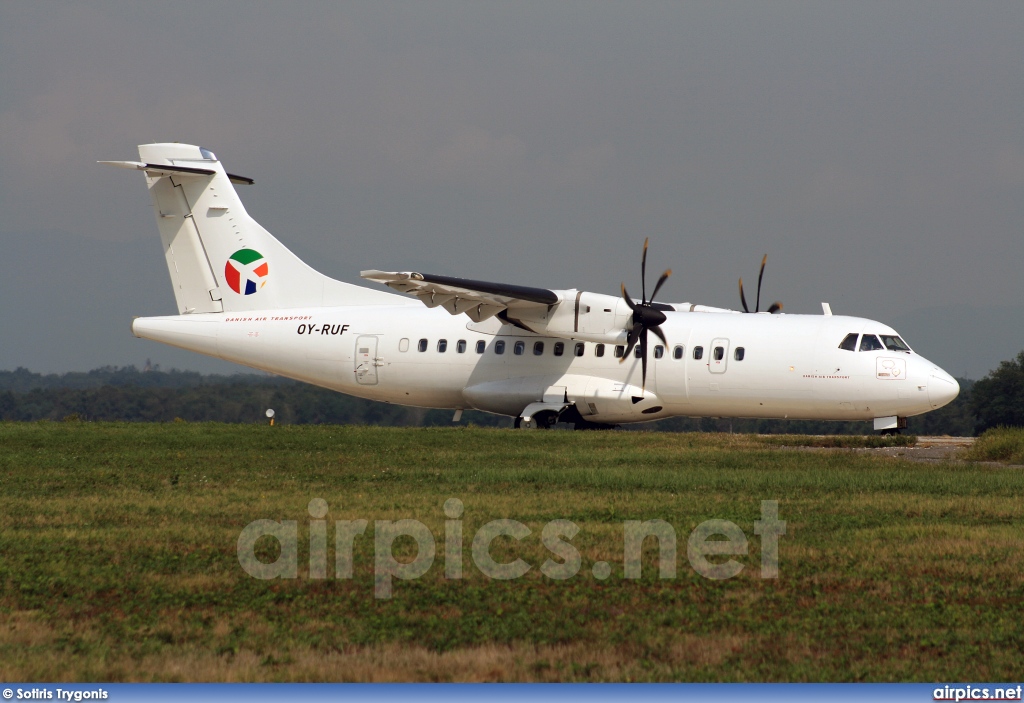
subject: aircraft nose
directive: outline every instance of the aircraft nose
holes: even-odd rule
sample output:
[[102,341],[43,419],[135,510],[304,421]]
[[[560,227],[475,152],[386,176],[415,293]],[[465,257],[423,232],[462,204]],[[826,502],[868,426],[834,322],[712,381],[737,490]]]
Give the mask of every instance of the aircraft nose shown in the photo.
[[933,408],[938,408],[946,405],[952,401],[958,396],[960,389],[958,382],[951,376],[947,373],[939,368],[935,368],[931,373],[928,384],[928,394],[930,403]]

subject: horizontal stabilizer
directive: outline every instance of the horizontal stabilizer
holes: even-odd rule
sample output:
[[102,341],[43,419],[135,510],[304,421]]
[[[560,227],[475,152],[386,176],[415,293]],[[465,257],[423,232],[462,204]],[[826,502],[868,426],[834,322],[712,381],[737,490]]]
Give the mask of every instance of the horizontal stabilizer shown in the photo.
[[252,183],[252,179],[229,175],[213,152],[200,146],[177,143],[140,144],[137,160],[99,162],[144,174],[179,314],[226,313],[356,305],[412,305],[397,295],[348,284],[328,277],[312,269],[258,223],[246,211],[233,183]]
[[[156,164],[134,161],[99,161],[98,163],[122,168],[145,171],[147,175],[154,176],[174,175],[181,176],[212,176],[217,172],[209,169],[162,164]],[[253,179],[228,173],[226,174],[232,183],[250,185],[254,183]]]

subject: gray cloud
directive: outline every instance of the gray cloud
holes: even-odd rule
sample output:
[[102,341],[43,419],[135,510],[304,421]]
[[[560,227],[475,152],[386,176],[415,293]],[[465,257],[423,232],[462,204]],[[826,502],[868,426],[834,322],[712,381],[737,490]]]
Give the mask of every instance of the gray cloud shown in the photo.
[[[257,179],[242,195],[250,211],[301,256],[350,281],[362,268],[409,268],[528,284],[616,292],[620,280],[637,284],[640,243],[649,235],[657,261],[676,270],[664,297],[735,307],[737,276],[753,277],[761,254],[768,252],[767,295],[795,312],[816,312],[824,299],[837,311],[885,320],[914,319],[915,310],[950,308],[949,333],[965,329],[964,311],[1016,304],[1022,298],[1024,138],[1020,125],[1024,86],[1021,3],[545,3],[486,4],[443,2],[291,5],[230,2],[159,5],[117,2],[49,4],[12,2],[0,7],[0,239],[22,243],[0,262],[0,323],[25,343],[0,347],[0,367],[84,368],[95,359],[126,360],[161,353],[114,334],[128,323],[124,315],[164,312],[171,298],[141,177],[93,165],[96,159],[134,158],[136,143],[179,140],[208,145],[235,171]],[[28,267],[62,257],[61,237],[71,251],[103,251],[69,297],[32,294],[33,286],[52,286],[44,270],[26,279]],[[29,322],[60,314],[92,317],[75,348],[41,356],[33,348],[59,349],[47,328]],[[144,282],[131,279],[126,269],[150,271]],[[179,362],[200,369],[206,363],[196,356]],[[920,349],[942,364],[943,349]],[[1017,352],[1011,334],[1001,358]]]

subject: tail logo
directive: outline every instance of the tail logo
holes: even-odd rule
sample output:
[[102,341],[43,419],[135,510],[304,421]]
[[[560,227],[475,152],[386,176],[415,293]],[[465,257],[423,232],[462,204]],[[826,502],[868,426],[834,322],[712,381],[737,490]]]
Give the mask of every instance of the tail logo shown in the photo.
[[225,279],[229,287],[237,294],[251,295],[257,292],[266,284],[268,273],[268,264],[263,255],[254,250],[245,248],[239,250],[230,256],[225,266]]

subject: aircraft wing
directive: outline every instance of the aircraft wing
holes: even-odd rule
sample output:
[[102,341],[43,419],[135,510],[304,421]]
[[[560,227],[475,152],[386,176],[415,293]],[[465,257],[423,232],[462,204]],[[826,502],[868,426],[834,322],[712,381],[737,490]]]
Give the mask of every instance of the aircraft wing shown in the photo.
[[531,308],[545,309],[560,302],[562,298],[554,291],[546,289],[413,272],[389,272],[374,270],[361,271],[362,278],[381,282],[398,291],[416,296],[428,307],[442,306],[453,315],[464,313],[476,322],[480,322],[507,309],[523,310]]

